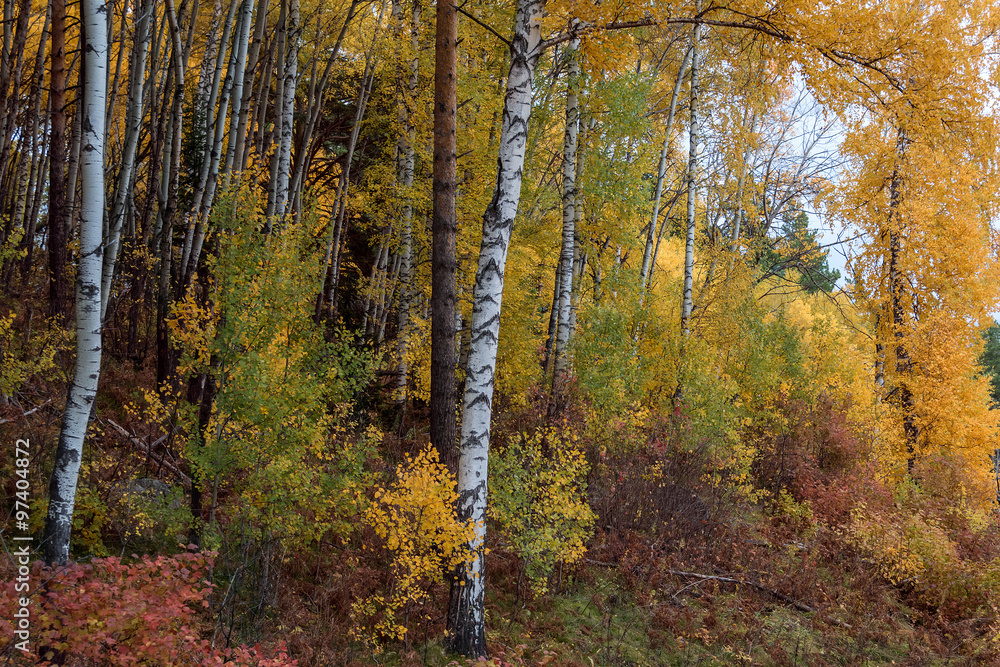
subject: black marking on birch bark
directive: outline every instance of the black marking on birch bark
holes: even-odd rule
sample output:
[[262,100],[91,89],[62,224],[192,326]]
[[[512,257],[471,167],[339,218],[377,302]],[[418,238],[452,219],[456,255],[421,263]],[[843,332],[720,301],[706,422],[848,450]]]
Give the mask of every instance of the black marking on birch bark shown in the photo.
[[[491,330],[487,330],[489,329],[479,331],[473,335],[472,339],[471,339],[473,343],[478,343],[484,340],[488,340],[494,342],[498,340],[498,335]],[[497,318],[491,318],[492,320]]]
[[488,433],[482,434],[470,433],[466,439],[465,443],[464,448],[469,449],[467,448],[475,447],[479,448],[482,447],[482,438],[489,435]]
[[484,394],[485,393],[481,393],[472,399],[469,403],[467,407],[471,408],[481,403],[485,403],[488,409],[491,404],[491,399]]
[[[459,492],[458,496],[459,506],[467,511],[471,514],[471,510],[475,507],[474,502],[469,502],[470,500],[474,500],[479,497],[481,491],[485,489],[485,482],[480,482],[472,488]],[[470,516],[463,516],[462,519],[468,519]]]
[[480,275],[484,280],[491,272],[498,278],[496,279],[503,281],[504,273],[498,262],[494,258],[490,258],[485,264],[481,266]]

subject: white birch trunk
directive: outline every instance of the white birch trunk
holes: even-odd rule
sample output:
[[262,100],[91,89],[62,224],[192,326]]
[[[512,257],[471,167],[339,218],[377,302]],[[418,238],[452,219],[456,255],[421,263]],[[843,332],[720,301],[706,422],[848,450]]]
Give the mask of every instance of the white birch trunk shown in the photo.
[[[233,77],[231,98],[233,102],[225,162],[222,172],[227,175],[235,162],[237,139],[240,125],[245,117],[244,108],[244,82],[246,75],[248,53],[255,0],[244,0],[240,25],[240,30],[237,35],[235,70]],[[206,210],[210,208],[214,197],[214,182],[213,192],[207,197],[208,201],[207,206],[202,207]]]
[[299,0],[290,0],[286,38],[287,49],[282,87],[280,135],[275,193],[274,221],[280,221],[284,218],[288,206],[291,169],[292,163],[291,158],[295,97],[298,79],[299,27]]
[[407,359],[410,323],[409,313],[412,301],[412,274],[413,256],[412,217],[413,211],[411,190],[413,185],[415,164],[415,154],[413,145],[415,140],[415,126],[408,111],[415,98],[419,73],[419,46],[420,4],[415,0],[412,7],[410,28],[411,40],[410,68],[406,100],[400,106],[400,122],[405,131],[400,139],[399,152],[399,181],[403,197],[403,206],[400,233],[400,257],[397,349],[398,363],[395,393],[395,403],[401,407],[405,406],[407,395],[408,364]]
[[570,322],[571,298],[573,291],[576,207],[577,152],[579,129],[579,113],[577,89],[580,73],[578,52],[580,40],[576,39],[570,43],[564,139],[562,197],[563,226],[560,263],[559,296],[558,314],[554,350],[553,395],[558,396],[567,368],[566,350],[570,337]]
[[646,289],[651,266],[654,246],[659,217],[660,204],[666,171],[666,164],[669,146],[669,129],[664,136],[657,171],[657,176],[651,217],[645,245],[642,263],[640,271],[640,306],[642,302],[642,297]]
[[102,280],[101,319],[105,319],[120,245],[120,237],[135,166],[135,159],[143,116],[143,80],[150,44],[150,22],[154,9],[154,4],[149,0],[143,0],[138,9],[135,32],[135,44],[131,66],[131,78],[128,104],[126,115],[125,140],[115,199],[109,218],[109,231],[105,247]]
[[[253,0],[244,0],[242,13],[231,52],[232,54],[224,83],[214,128],[215,132],[210,145],[210,154],[208,158],[208,175],[199,208],[193,211],[197,221],[190,254],[186,268],[182,267],[184,283],[190,282],[197,268],[206,234],[210,213],[218,183],[219,172],[229,101],[235,99],[231,127],[235,127],[238,121],[239,107],[242,97],[242,85],[247,53],[247,45],[253,9]],[[236,85],[241,88],[233,93]]]
[[83,23],[85,80],[81,110],[83,135],[81,154],[82,194],[76,300],[77,322],[77,361],[73,380],[70,385],[49,490],[49,501],[44,540],[44,558],[49,564],[60,565],[68,561],[74,503],[86,429],[97,392],[101,360],[101,316],[102,231],[104,204],[104,173],[103,169],[107,55],[106,19],[108,8],[101,0],[82,0],[81,10]]
[[484,655],[486,651],[484,610],[485,572],[483,560],[490,426],[505,266],[512,229],[519,202],[532,98],[532,81],[539,54],[544,0],[519,0],[513,38],[511,42],[511,65],[507,83],[499,148],[497,181],[493,199],[484,213],[482,241],[475,286],[469,358],[466,383],[458,469],[459,514],[477,524],[475,534],[468,547],[472,555],[468,567],[457,574],[458,581],[453,582],[449,613],[449,625],[453,648],[466,655]]
[[699,93],[698,82],[698,53],[701,25],[696,23],[694,29],[691,66],[690,113],[689,151],[687,173],[687,228],[684,271],[684,284],[681,319],[681,330],[686,339],[690,334],[690,322],[693,306],[692,294],[694,265],[694,249],[696,226],[696,205],[698,165],[699,120],[698,97]]

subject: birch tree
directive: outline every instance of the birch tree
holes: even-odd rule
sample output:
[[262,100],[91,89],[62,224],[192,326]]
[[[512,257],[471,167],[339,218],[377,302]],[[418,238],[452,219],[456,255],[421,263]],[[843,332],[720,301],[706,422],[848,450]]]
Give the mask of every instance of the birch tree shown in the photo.
[[[687,214],[683,294],[681,317],[681,330],[686,339],[690,334],[690,320],[692,312],[692,291],[694,267],[694,251],[696,224],[696,211],[699,127],[698,104],[699,89],[698,85],[699,57],[699,42],[701,34],[701,24],[696,24],[693,31],[691,62],[689,151],[687,173]],[[678,393],[683,390],[678,386]]]
[[44,559],[51,565],[62,565],[68,561],[73,512],[84,439],[97,391],[101,360],[101,312],[102,234],[104,203],[104,139],[106,95],[107,43],[106,28],[108,7],[100,0],[82,0],[81,10],[83,22],[83,53],[85,80],[81,109],[83,133],[80,166],[83,184],[80,229],[80,249],[77,273],[76,308],[77,358],[73,380],[70,385],[49,488],[49,501],[44,538]]
[[[410,109],[414,103],[419,78],[419,31],[421,8],[419,0],[414,0],[411,11],[410,34],[410,56],[408,77],[403,100],[399,105],[399,117],[401,132],[397,147],[397,179],[403,195],[403,201],[400,225],[400,255],[397,348],[398,363],[395,393],[395,402],[400,411],[400,420],[406,403],[408,368],[407,356],[409,344],[410,325],[409,314],[412,299],[413,257],[413,238],[412,227],[413,209],[411,191],[414,182],[415,154],[414,148],[415,128]],[[404,22],[401,15],[401,7],[398,1],[393,4],[394,14],[398,14],[399,32],[403,32]]]
[[67,151],[66,130],[66,9],[65,0],[52,0],[52,9],[50,95],[50,158],[48,222],[49,312],[49,316],[60,317],[67,315],[67,291],[66,260],[69,220],[66,168]]
[[126,206],[134,173],[136,152],[138,147],[143,113],[143,78],[150,45],[150,24],[154,8],[153,3],[149,0],[142,0],[137,11],[134,46],[131,68],[131,78],[126,116],[126,123],[124,145],[115,198],[110,212],[109,233],[106,242],[103,266],[101,293],[101,319],[105,318],[119,251],[122,228]]
[[566,349],[569,344],[571,300],[573,292],[575,237],[575,226],[577,211],[577,151],[580,121],[578,101],[578,88],[580,76],[579,49],[579,38],[570,42],[566,100],[566,115],[564,135],[563,158],[562,206],[563,222],[558,284],[558,312],[554,350],[553,379],[553,402],[550,406],[550,412],[559,402],[567,371]]
[[452,648],[463,655],[486,655],[484,604],[484,546],[490,428],[505,268],[512,229],[519,203],[532,97],[532,85],[541,45],[541,22],[546,0],[519,0],[511,46],[511,64],[507,80],[499,145],[498,169],[494,194],[483,216],[483,231],[474,291],[469,360],[467,370],[458,470],[459,515],[463,519],[471,519],[477,524],[475,535],[468,545],[471,555],[469,565],[457,573],[451,589],[448,624]]

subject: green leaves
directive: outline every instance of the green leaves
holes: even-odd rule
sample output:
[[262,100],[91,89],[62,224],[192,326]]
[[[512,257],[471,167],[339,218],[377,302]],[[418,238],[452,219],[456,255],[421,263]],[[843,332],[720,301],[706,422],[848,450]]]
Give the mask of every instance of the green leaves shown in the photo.
[[503,537],[523,560],[523,568],[536,594],[545,594],[549,578],[558,562],[575,563],[586,551],[585,541],[591,537],[595,516],[586,499],[586,482],[589,466],[583,453],[576,445],[576,437],[567,431],[549,427],[530,434],[523,433],[508,442],[504,448],[491,455],[491,475],[488,516],[498,523]]

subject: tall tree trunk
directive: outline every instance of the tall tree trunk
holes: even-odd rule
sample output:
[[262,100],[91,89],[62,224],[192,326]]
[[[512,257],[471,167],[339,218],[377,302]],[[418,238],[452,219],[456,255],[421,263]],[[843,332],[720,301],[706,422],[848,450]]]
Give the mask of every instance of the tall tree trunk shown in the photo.
[[[201,124],[201,162],[198,177],[193,192],[191,206],[187,213],[186,231],[178,268],[177,297],[181,297],[186,289],[191,276],[188,269],[195,244],[195,238],[203,233],[205,221],[200,216],[203,201],[213,166],[217,169],[220,150],[217,145],[216,137],[224,130],[232,81],[233,67],[231,61],[226,69],[225,84],[222,73],[227,58],[229,44],[237,10],[240,4],[239,0],[231,0],[223,27],[221,39],[215,44],[215,25],[212,31],[199,79],[199,88],[194,110],[195,122]],[[214,50],[215,65],[210,88],[208,84],[208,71],[207,64]]]
[[69,389],[49,490],[49,501],[44,540],[44,558],[49,565],[62,565],[68,561],[74,503],[85,434],[97,391],[101,359],[101,302],[102,234],[104,203],[104,169],[103,165],[106,92],[107,47],[106,26],[107,6],[100,0],[82,0],[81,8],[83,23],[85,82],[82,108],[85,146],[82,152],[83,197],[81,210],[79,263],[77,273],[77,359],[74,377]]
[[66,171],[67,151],[66,128],[66,50],[65,46],[66,16],[65,0],[52,0],[52,20],[51,41],[52,47],[50,85],[50,174],[48,220],[49,300],[49,316],[61,319],[68,315],[68,281],[66,267],[69,226],[69,212],[67,204],[67,184]]
[[[32,217],[33,204],[40,191],[35,191],[36,172],[41,168],[43,160],[39,146],[39,126],[42,121],[42,109],[45,49],[52,13],[46,12],[38,47],[36,51],[30,100],[34,103],[30,116],[30,128],[27,135],[29,146],[28,150],[21,149],[27,159],[23,160],[18,171],[16,193],[16,205],[11,221],[15,227],[23,228],[23,234],[18,248],[25,252],[24,270],[21,276],[26,277],[31,265],[30,258],[34,243],[36,219]],[[11,259],[4,268],[3,279],[8,290],[13,286],[13,274],[16,261]]]
[[227,154],[226,173],[231,171],[242,172],[249,152],[247,143],[254,87],[253,85],[266,23],[268,0],[261,0],[255,21],[254,32],[247,57],[242,86],[242,98],[236,132],[230,135],[230,147]]
[[577,148],[580,122],[577,91],[580,74],[579,53],[580,40],[576,39],[570,43],[568,55],[569,60],[567,86],[566,115],[564,134],[562,201],[563,224],[560,263],[558,314],[554,350],[552,397],[549,407],[550,417],[558,410],[566,379],[567,369],[567,348],[570,337],[570,317],[574,272],[576,204],[577,190]]
[[106,242],[106,252],[103,264],[101,318],[105,318],[119,251],[122,226],[125,215],[125,207],[131,193],[131,187],[143,113],[143,80],[150,43],[150,31],[149,26],[155,6],[151,0],[143,0],[139,4],[135,30],[129,98],[126,114],[126,123],[124,144],[116,195],[109,218],[109,235]]
[[485,571],[483,560],[490,426],[505,266],[513,225],[519,202],[532,97],[532,82],[540,51],[541,21],[545,6],[545,0],[519,0],[513,38],[511,42],[511,65],[507,82],[502,125],[499,141],[498,171],[494,195],[484,214],[482,239],[474,292],[469,359],[465,390],[458,478],[458,508],[461,517],[475,521],[476,531],[468,546],[472,558],[467,568],[459,568],[451,587],[448,624],[452,649],[465,655],[482,656],[486,654],[484,609]]
[[[680,326],[682,336],[677,385],[674,395],[674,400],[678,405],[683,397],[685,380],[686,342],[690,335],[690,320],[693,308],[692,294],[694,267],[694,251],[696,228],[696,209],[698,165],[699,117],[698,53],[701,30],[701,24],[696,24],[693,29],[691,67],[689,148],[687,172],[687,223],[685,253],[683,294]],[[700,0],[696,6],[700,13],[701,5]]]
[[684,337],[688,338],[690,334],[690,320],[692,312],[692,295],[694,264],[694,252],[696,225],[696,209],[698,165],[699,117],[699,99],[698,74],[699,68],[698,55],[701,25],[696,23],[694,30],[692,48],[691,74],[689,150],[687,172],[687,226],[685,252],[683,297],[681,319],[681,330]]
[[[252,20],[253,0],[244,0],[239,22],[231,51],[231,55],[214,125],[214,134],[210,137],[207,179],[202,197],[191,211],[197,221],[190,254],[183,270],[182,286],[186,286],[193,278],[197,270],[205,238],[211,210],[218,184],[219,170],[225,133],[228,104],[232,99],[236,105],[241,104],[242,94],[241,89],[234,92],[233,86],[242,84],[247,53],[250,24]],[[238,106],[233,109],[231,128],[235,129],[239,110]]]
[[335,318],[336,302],[336,291],[339,279],[339,271],[341,238],[345,236],[346,218],[346,204],[354,153],[356,148],[361,126],[373,85],[375,69],[372,58],[366,58],[366,66],[357,100],[355,115],[351,133],[349,137],[344,167],[341,172],[335,197],[334,212],[327,238],[326,249],[323,266],[327,268],[324,287],[318,300],[315,320],[317,324],[326,317],[331,321]]
[[[413,207],[411,191],[414,179],[415,159],[414,143],[415,139],[415,125],[411,117],[411,110],[414,105],[419,73],[419,32],[421,8],[419,0],[413,0],[410,27],[410,54],[408,79],[405,83],[405,90],[399,104],[399,119],[402,130],[397,148],[398,153],[397,177],[403,201],[400,230],[400,257],[399,290],[396,351],[398,359],[396,383],[394,400],[399,410],[399,421],[402,426],[402,414],[407,399],[408,357],[410,327],[410,311],[412,300],[413,247],[412,226]],[[400,17],[400,31],[402,31],[402,21]],[[398,0],[394,7],[400,6]]]
[[[274,49],[276,61],[275,94],[275,105],[277,120],[280,127],[284,99],[283,86],[285,81],[287,46],[288,8],[289,0],[279,0],[279,15]],[[269,234],[277,202],[278,173],[279,161],[279,150],[275,150],[270,156],[268,194],[266,213],[265,233]],[[269,135],[259,149],[257,154],[264,156],[269,152],[274,130],[273,123],[267,131]],[[263,127],[263,114],[260,123]]]
[[646,290],[652,262],[655,241],[659,218],[660,204],[666,173],[666,166],[670,140],[669,132],[665,132],[657,170],[657,178],[655,186],[652,211],[644,249],[642,264],[640,270],[640,306]]
[[690,46],[686,51],[679,68],[672,94],[667,120],[664,131],[664,138],[658,167],[653,206],[640,274],[640,290],[643,297],[649,284],[652,271],[657,257],[655,252],[660,236],[657,232],[660,215],[660,205],[666,173],[666,163],[669,150],[670,140],[680,91],[690,59],[692,51]]
[[157,386],[162,387],[165,383],[174,381],[174,353],[169,343],[167,321],[170,307],[173,245],[172,241],[174,220],[177,208],[180,169],[186,51],[181,39],[180,23],[172,0],[166,0],[165,12],[169,25],[173,49],[172,83],[173,87],[169,117],[169,127],[166,139],[167,145],[164,151],[161,170],[159,223],[160,259],[159,281],[157,299]]
[[902,174],[908,140],[905,130],[899,129],[896,150],[897,162],[890,179],[890,203],[887,229],[889,242],[889,281],[895,355],[895,377],[897,400],[902,413],[908,472],[912,474],[916,457],[916,448],[919,431],[916,421],[914,397],[910,385],[910,378],[912,371],[912,360],[906,346],[906,330],[909,320],[905,300],[905,287],[907,279],[901,266],[903,248],[902,241],[904,226],[901,209],[902,205],[904,181]]
[[453,466],[455,459],[456,404],[455,387],[455,348],[456,212],[456,170],[457,56],[458,16],[457,7],[449,2],[438,2],[436,13],[435,84],[433,151],[432,278],[431,313],[430,431],[431,441],[441,455],[442,460]]
[[274,212],[273,220],[279,224],[284,218],[291,198],[289,189],[292,163],[292,149],[295,97],[298,80],[299,37],[301,30],[299,24],[299,0],[289,0],[289,5],[286,36],[287,52],[285,56],[282,88],[279,145],[278,149]]
[[[15,134],[14,130],[19,116],[18,106],[22,100],[21,87],[25,49],[32,3],[28,0],[21,0],[16,14],[16,29],[13,35],[13,41],[7,50],[9,40],[5,39],[4,66],[0,72],[0,92],[5,98],[2,102],[4,123],[0,125],[0,181],[1,182],[11,177],[7,171],[12,165],[9,159],[10,151]],[[19,141],[19,153],[24,153],[20,148],[24,141]]]
[[[310,148],[314,131],[318,123],[319,117],[324,105],[325,94],[341,45],[352,20],[355,16],[361,0],[352,0],[340,32],[334,46],[327,57],[327,61],[324,72],[316,89],[310,97],[305,126],[302,134],[301,149],[301,155],[296,155],[294,172],[290,188],[292,192],[297,193],[301,192],[303,183],[312,152]],[[419,17],[419,8],[416,13]]]
[[[226,158],[222,168],[222,173],[228,175],[235,161],[237,143],[240,130],[241,123],[245,125],[246,111],[245,107],[249,107],[249,100],[244,101],[244,83],[247,76],[247,69],[248,51],[250,47],[250,35],[253,18],[255,0],[244,0],[240,29],[237,35],[237,42],[235,63],[237,68],[233,74],[231,99],[233,106],[229,128],[229,134],[226,152]],[[207,198],[207,203],[203,208],[206,217],[211,206],[214,193],[214,184],[213,191]]]

